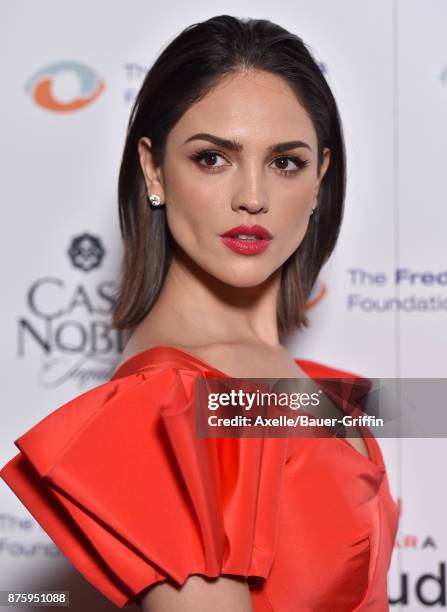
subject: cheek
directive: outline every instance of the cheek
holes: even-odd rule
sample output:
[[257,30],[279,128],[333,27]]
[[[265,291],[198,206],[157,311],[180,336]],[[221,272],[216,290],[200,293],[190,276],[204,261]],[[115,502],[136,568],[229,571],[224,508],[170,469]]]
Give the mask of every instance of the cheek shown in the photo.
[[310,179],[296,182],[294,185],[286,186],[281,190],[278,191],[276,198],[276,207],[278,211],[277,218],[278,227],[284,232],[292,237],[299,237],[304,235],[309,219],[309,213],[313,204],[314,190],[314,182]]
[[310,211],[313,201],[315,182],[310,178],[299,177],[296,181],[292,180],[276,190],[275,200],[274,229],[274,233],[281,239],[276,242],[275,255],[275,260],[277,257],[277,263],[284,261],[295,252],[302,242],[308,229],[310,220]]
[[195,169],[187,165],[171,173],[169,167],[165,169],[166,188],[165,195],[167,203],[166,211],[168,224],[171,232],[176,241],[184,247],[196,243],[204,232],[208,235],[219,230],[218,219],[222,206],[216,199],[221,192],[211,180],[204,179]]

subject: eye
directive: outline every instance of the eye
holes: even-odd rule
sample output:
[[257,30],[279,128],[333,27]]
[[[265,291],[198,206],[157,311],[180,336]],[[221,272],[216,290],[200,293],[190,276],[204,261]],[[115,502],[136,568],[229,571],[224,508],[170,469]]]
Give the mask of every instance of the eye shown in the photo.
[[226,161],[222,154],[216,151],[208,150],[203,150],[205,151],[200,151],[193,155],[192,158],[199,165],[211,171],[216,170],[227,164],[223,163],[216,163],[220,160]]
[[295,156],[281,156],[273,160],[272,164],[277,164],[276,167],[281,173],[285,175],[289,175],[294,174],[298,172],[302,169],[309,165],[310,160],[303,160]]

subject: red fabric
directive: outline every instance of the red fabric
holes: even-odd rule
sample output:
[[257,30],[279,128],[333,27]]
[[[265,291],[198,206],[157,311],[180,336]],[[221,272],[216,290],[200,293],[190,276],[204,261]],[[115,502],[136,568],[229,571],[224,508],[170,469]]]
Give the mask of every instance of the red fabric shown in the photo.
[[[206,575],[235,574],[248,578],[254,612],[341,611],[388,611],[387,575],[397,528],[400,507],[391,496],[380,447],[373,437],[364,437],[370,456],[366,459],[345,440],[336,438],[197,438],[194,426],[194,382],[197,376],[227,376],[195,356],[174,347],[160,346],[136,354],[118,368],[111,380],[72,399],[48,415],[14,442],[20,451],[0,471],[1,476],[67,558],[103,595],[120,607],[137,600],[140,590],[168,578],[182,585],[190,574]],[[295,360],[309,377],[356,377],[352,374],[307,360]]]

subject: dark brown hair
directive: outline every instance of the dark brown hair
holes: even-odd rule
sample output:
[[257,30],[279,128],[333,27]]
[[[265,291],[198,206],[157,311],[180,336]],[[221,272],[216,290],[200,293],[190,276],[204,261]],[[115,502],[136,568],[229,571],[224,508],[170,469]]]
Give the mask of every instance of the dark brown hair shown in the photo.
[[331,148],[330,165],[320,185],[317,207],[310,219],[306,235],[297,250],[283,263],[277,317],[279,332],[285,333],[309,324],[305,304],[320,270],[333,251],[338,237],[344,207],[346,172],[345,150],[341,122],[335,100],[322,72],[301,38],[268,20],[240,19],[226,14],[187,27],[164,49],[146,75],[131,111],[118,181],[119,219],[124,245],[124,253],[113,311],[112,325],[119,329],[133,328],[145,318],[157,299],[170,264],[173,242],[167,223],[165,208],[153,209],[148,204],[145,183],[138,156],[138,140],[144,136],[150,137],[155,161],[163,163],[166,139],[170,131],[190,106],[204,96],[227,74],[246,68],[266,71],[285,78],[312,120],[318,138],[318,173],[321,167],[323,147]]

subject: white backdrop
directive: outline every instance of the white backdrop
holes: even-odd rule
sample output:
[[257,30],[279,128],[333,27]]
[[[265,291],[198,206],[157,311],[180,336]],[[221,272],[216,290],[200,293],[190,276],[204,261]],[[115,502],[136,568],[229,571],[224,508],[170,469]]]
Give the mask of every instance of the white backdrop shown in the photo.
[[[325,295],[310,310],[311,328],[284,340],[293,354],[371,377],[446,377],[447,310],[445,229],[447,225],[445,174],[447,127],[447,3],[442,0],[337,0],[215,1],[202,3],[84,0],[74,2],[2,2],[1,46],[2,56],[1,168],[3,289],[2,364],[1,466],[18,451],[12,441],[55,408],[81,392],[105,381],[113,371],[123,339],[109,328],[111,296],[121,252],[116,197],[118,170],[131,103],[148,68],[163,46],[188,24],[222,13],[269,19],[300,35],[325,67],[325,74],[337,100],[344,125],[347,149],[348,186],[345,218],[337,248],[321,274],[315,293],[324,285]],[[443,475],[447,466],[445,438],[429,439],[379,439],[388,468],[392,494],[402,502],[400,526],[389,578],[390,609],[413,610],[446,608],[447,507]],[[71,591],[72,610],[115,609],[69,565],[4,482],[0,488],[0,589],[62,589]],[[398,269],[444,275],[432,283],[395,281]],[[426,308],[408,300],[433,299]],[[91,257],[83,257],[86,245],[96,247]]]

